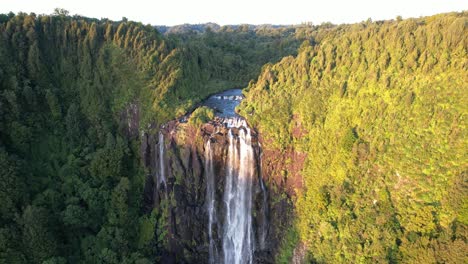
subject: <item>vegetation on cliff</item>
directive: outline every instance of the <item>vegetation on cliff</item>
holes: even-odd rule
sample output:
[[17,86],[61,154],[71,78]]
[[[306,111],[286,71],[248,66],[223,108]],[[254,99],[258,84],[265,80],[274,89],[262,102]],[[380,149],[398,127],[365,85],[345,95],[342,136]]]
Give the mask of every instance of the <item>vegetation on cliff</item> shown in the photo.
[[189,123],[190,124],[198,128],[199,127],[203,124],[213,119],[215,115],[214,110],[205,106],[202,106],[193,111],[188,121]]
[[[468,219],[466,174],[467,168],[467,136],[466,125],[468,80],[467,31],[468,16],[466,12],[439,15],[417,19],[371,22],[339,26],[331,29],[315,44],[303,43],[296,57],[286,57],[276,64],[266,65],[257,81],[250,84],[239,112],[258,128],[264,139],[263,147],[286,153],[290,150],[308,155],[301,174],[304,187],[297,190],[296,215],[300,240],[307,245],[312,262],[326,263],[465,263],[468,257],[467,232]],[[278,173],[278,177],[291,177],[287,170],[284,176]]]

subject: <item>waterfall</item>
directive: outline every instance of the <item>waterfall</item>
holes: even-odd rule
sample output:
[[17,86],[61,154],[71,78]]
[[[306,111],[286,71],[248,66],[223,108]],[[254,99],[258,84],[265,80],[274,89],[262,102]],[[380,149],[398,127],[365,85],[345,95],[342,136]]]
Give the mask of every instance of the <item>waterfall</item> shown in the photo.
[[224,202],[226,207],[223,237],[222,241],[224,261],[225,264],[229,264],[252,263],[254,247],[252,228],[252,180],[255,172],[254,165],[255,167],[254,153],[251,142],[251,135],[250,130],[247,126],[243,126],[238,129],[239,136],[233,135],[233,128],[229,129],[229,141],[228,154],[226,168],[226,180],[224,192]]
[[209,138],[205,146],[205,163],[206,189],[206,203],[208,214],[209,221],[208,225],[209,247],[209,263],[213,264],[217,263],[217,252],[215,242],[213,239],[213,223],[216,222],[215,196],[215,185],[214,176],[213,159],[213,155],[211,147],[211,142]]
[[265,244],[267,232],[268,222],[268,211],[267,192],[263,180],[260,175],[260,180],[259,180],[262,193],[262,209],[261,207],[262,216],[261,231],[259,237],[259,241],[260,249],[263,250],[265,249]]
[[159,143],[158,141],[159,147],[159,173],[158,184],[159,188],[162,182],[163,183],[165,187],[166,184],[165,173],[164,150],[164,136],[162,132],[160,130],[159,135]]
[[[211,133],[211,137],[205,145],[205,154],[206,200],[205,200],[208,217],[209,263],[240,264],[250,264],[254,263],[255,239],[258,235],[260,249],[264,251],[268,230],[268,205],[267,190],[261,177],[257,177],[257,160],[255,155],[257,147],[257,139],[252,145],[252,136],[251,131],[245,119],[236,113],[235,108],[244,97],[241,90],[232,90],[211,96],[203,105],[217,110],[216,116],[210,124],[215,126]],[[263,203],[255,218],[253,214],[255,204],[252,199],[257,196],[253,192],[257,179],[263,195]],[[253,228],[254,219],[262,219],[256,233]],[[224,166],[214,165],[219,171],[214,171],[213,162],[224,162]],[[224,186],[215,185],[216,181],[220,183],[224,181]],[[222,201],[217,201],[215,197],[222,197]]]

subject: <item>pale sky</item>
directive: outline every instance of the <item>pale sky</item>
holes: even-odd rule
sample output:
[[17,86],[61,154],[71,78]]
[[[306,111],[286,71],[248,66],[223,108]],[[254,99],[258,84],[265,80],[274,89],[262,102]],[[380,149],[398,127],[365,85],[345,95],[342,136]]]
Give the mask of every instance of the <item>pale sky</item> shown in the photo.
[[299,24],[303,22],[310,22],[317,24],[324,22],[331,22],[337,24],[359,22],[371,18],[375,20],[392,19],[401,14],[403,18],[424,16],[447,12],[468,10],[468,0],[308,0],[228,0],[112,0],[12,0],[0,0],[0,13],[6,13],[10,11],[16,13],[20,11],[28,13],[33,12],[37,14],[51,14],[56,7],[64,8],[74,14],[97,18],[108,18],[112,20],[119,20],[123,17],[146,24],[159,25],[176,25],[186,23],[194,24],[212,22],[222,25],[231,24]]

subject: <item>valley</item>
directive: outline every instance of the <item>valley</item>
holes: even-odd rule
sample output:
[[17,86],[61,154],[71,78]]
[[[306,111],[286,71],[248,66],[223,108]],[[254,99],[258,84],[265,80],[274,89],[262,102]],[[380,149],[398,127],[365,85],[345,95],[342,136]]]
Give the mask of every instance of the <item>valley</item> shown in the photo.
[[219,26],[215,24],[156,27],[124,19],[117,21],[84,17],[58,10],[52,15],[0,13],[0,210],[0,263],[419,263],[466,263],[468,258],[467,163],[467,133],[466,129],[468,69],[468,13],[456,12],[417,18],[395,19],[336,25],[330,23],[287,26],[261,25]]

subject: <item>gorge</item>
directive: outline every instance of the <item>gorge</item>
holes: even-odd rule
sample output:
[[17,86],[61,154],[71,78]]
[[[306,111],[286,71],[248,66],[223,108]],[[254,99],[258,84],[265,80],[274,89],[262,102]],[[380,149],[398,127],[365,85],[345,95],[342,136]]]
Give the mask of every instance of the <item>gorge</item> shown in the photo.
[[174,263],[256,263],[468,263],[467,105],[468,77],[468,13],[463,11],[416,18],[401,18],[336,25],[330,23],[283,26],[269,25],[187,25],[171,28],[147,25],[124,18],[120,21],[82,17],[59,9],[51,15],[18,13],[0,14],[0,263],[31,263],[54,264],[81,263],[129,264]]
[[[173,220],[173,235],[175,245],[172,258],[178,262],[183,261],[180,257],[184,246],[182,240],[200,239],[204,249],[197,252],[198,256],[185,256],[206,263],[270,263],[260,257],[273,249],[265,247],[265,242],[269,228],[266,219],[269,208],[267,191],[261,174],[260,157],[261,150],[259,146],[257,133],[252,131],[244,118],[236,114],[235,108],[243,98],[240,88],[209,96],[201,105],[217,110],[214,119],[202,125],[202,133],[192,131],[183,120],[190,119],[190,116],[166,123],[158,134],[158,162],[149,167],[154,170],[153,187],[160,198],[153,206],[158,207],[166,200],[174,199],[176,205],[168,210],[181,210],[185,206],[196,207],[195,211],[199,214],[200,222],[195,225],[179,225],[177,219]],[[177,181],[190,181],[200,183],[195,187],[201,191],[190,201],[186,201],[171,191],[183,186]],[[183,133],[194,133],[191,142],[180,142]],[[156,147],[153,151],[144,149],[147,155],[156,155]],[[163,174],[167,177],[168,189],[160,187],[166,182]],[[189,157],[179,150],[186,147]],[[194,228],[203,229],[197,232],[188,231]],[[164,152],[166,144],[172,147]],[[164,138],[168,138],[170,142],[166,143]],[[166,164],[169,166],[164,174]]]

